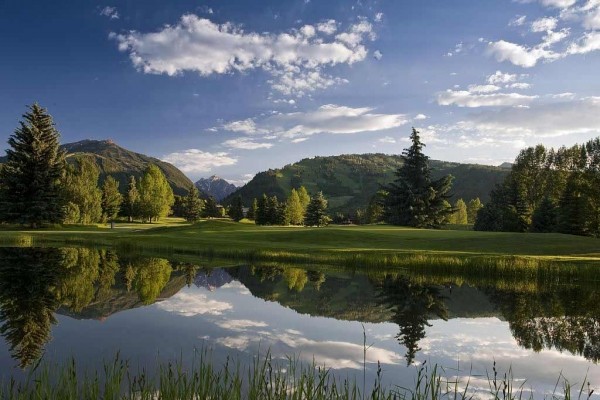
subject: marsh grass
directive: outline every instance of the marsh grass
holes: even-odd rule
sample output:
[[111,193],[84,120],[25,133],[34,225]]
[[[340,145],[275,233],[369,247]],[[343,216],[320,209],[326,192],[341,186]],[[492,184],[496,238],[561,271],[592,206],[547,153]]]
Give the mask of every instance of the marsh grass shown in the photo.
[[[428,366],[426,362],[417,368],[412,387],[386,386],[382,384],[383,373],[379,364],[374,382],[368,387],[364,383],[362,391],[354,379],[344,378],[325,367],[301,362],[295,357],[288,357],[284,360],[274,360],[270,353],[255,357],[248,367],[242,367],[238,361],[228,358],[222,367],[214,367],[209,351],[202,350],[190,367],[185,367],[182,362],[160,364],[154,373],[141,369],[135,372],[128,361],[122,359],[117,355],[113,361],[105,363],[100,371],[80,373],[74,359],[63,365],[39,365],[20,383],[13,379],[0,385],[0,398],[8,400],[51,399],[71,400],[122,399],[140,400],[225,399],[229,400],[248,399],[298,400],[303,399],[326,400],[330,399],[375,400],[449,400],[486,398],[496,400],[522,400],[534,398],[534,390],[515,380],[511,370],[503,374],[498,373],[495,362],[491,374],[487,375],[488,388],[475,388],[470,385],[470,378],[456,378],[454,369],[448,371],[437,365]],[[580,386],[574,387],[561,375],[558,379],[553,393],[541,396],[550,399],[589,399],[593,393],[586,376]]]

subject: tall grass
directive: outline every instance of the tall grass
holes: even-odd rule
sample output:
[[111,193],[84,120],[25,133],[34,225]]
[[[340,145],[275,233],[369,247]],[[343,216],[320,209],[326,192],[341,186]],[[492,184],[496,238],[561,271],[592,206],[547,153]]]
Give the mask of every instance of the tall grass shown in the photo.
[[[63,365],[53,366],[46,364],[40,366],[21,382],[11,379],[0,386],[0,398],[8,400],[42,399],[89,400],[103,399],[108,400],[124,399],[139,400],[225,399],[230,400],[245,399],[256,400],[260,399],[287,400],[313,399],[317,400],[340,399],[365,400],[451,400],[485,398],[496,400],[521,400],[534,398],[534,391],[523,384],[518,385],[510,370],[500,375],[494,363],[492,374],[487,376],[488,388],[475,388],[470,386],[470,378],[457,378],[438,365],[429,366],[425,363],[417,368],[412,387],[389,386],[385,388],[382,383],[383,372],[378,365],[376,380],[368,388],[364,383],[361,389],[354,379],[342,378],[326,367],[303,363],[293,356],[284,361],[274,360],[269,353],[255,359],[247,368],[241,367],[239,362],[229,358],[222,367],[216,368],[211,361],[210,352],[202,350],[190,367],[184,367],[182,362],[160,364],[154,374],[142,369],[134,373],[129,363],[118,356],[111,362],[105,363],[101,371],[80,374],[74,360]],[[580,386],[574,387],[561,375],[552,394],[542,397],[553,399],[589,399],[593,394],[586,376]]]

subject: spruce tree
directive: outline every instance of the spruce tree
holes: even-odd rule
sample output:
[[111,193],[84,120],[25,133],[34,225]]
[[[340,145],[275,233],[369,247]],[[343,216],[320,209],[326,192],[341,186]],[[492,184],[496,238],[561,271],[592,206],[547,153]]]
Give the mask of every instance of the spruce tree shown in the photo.
[[231,219],[237,222],[241,221],[244,217],[243,204],[242,198],[239,194],[238,196],[234,197],[229,209],[229,215]]
[[214,197],[211,196],[206,200],[203,213],[204,217],[209,218],[218,218],[222,216],[218,207],[218,205]]
[[305,209],[302,204],[299,197],[298,192],[294,189],[292,189],[290,195],[287,200],[286,203],[287,222],[292,225],[302,225],[304,221]]
[[0,172],[0,218],[5,221],[26,224],[34,228],[44,223],[57,223],[61,221],[64,204],[61,195],[61,184],[65,168],[65,153],[60,147],[59,141],[60,135],[56,129],[52,118],[45,109],[35,102],[23,116],[23,120],[8,141],[10,148],[6,152],[7,159]]
[[327,205],[327,200],[323,196],[322,192],[318,192],[315,196],[312,197],[307,209],[305,220],[305,226],[315,226],[319,227],[329,225],[330,219],[326,213]]
[[255,220],[257,212],[258,206],[258,202],[256,198],[254,198],[251,205],[248,210],[246,217],[247,218],[251,220]]
[[139,192],[137,188],[136,180],[134,176],[130,176],[127,191],[125,194],[123,204],[123,211],[125,216],[127,216],[129,222],[132,222],[135,217],[136,219],[139,215],[139,203],[140,197]]
[[277,225],[279,220],[280,205],[277,196],[272,196],[267,199],[266,208],[267,224],[272,225]]
[[532,216],[531,230],[532,232],[543,233],[553,232],[557,231],[558,226],[558,212],[557,207],[553,200],[546,195],[535,210]]
[[423,154],[423,147],[417,130],[413,128],[411,136],[412,145],[402,153],[403,164],[396,172],[396,180],[386,187],[388,193],[385,204],[385,211],[386,221],[392,224],[426,228],[439,228],[444,225],[450,211],[445,206],[444,202],[450,197],[448,193],[452,183],[452,176],[447,176],[435,181],[431,181],[431,172],[428,163],[428,157]]
[[201,219],[202,211],[202,201],[199,197],[199,191],[193,183],[188,190],[188,194],[183,201],[183,212],[185,219],[189,222],[196,222]]
[[102,189],[102,207],[104,218],[110,221],[114,220],[117,216],[120,210],[123,198],[119,191],[119,182],[112,177],[113,176],[108,176],[104,182]]
[[149,222],[156,221],[160,218],[168,216],[174,203],[174,195],[172,189],[163,173],[156,165],[151,164],[147,168],[139,183],[138,189],[140,196],[140,212],[142,217],[146,218]]
[[255,219],[255,223],[258,225],[267,225],[269,222],[269,217],[267,208],[268,206],[268,197],[264,193],[257,203],[257,207]]
[[63,197],[67,206],[73,205],[77,206],[80,216],[79,221],[68,221],[83,224],[91,224],[100,222],[102,218],[102,190],[98,187],[98,183],[100,174],[99,170],[92,158],[86,156],[78,159],[74,165],[68,165],[64,180]]

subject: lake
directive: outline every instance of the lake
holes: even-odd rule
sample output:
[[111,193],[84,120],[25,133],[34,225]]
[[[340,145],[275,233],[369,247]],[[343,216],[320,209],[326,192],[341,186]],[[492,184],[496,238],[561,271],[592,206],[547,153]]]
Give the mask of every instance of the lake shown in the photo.
[[380,365],[384,384],[411,387],[422,363],[444,367],[446,377],[470,377],[471,387],[486,387],[494,366],[502,374],[511,368],[515,381],[533,389],[538,397],[552,392],[561,373],[571,382],[580,384],[586,376],[595,388],[600,382],[600,283],[588,275],[542,273],[502,276],[480,273],[475,276],[427,267],[427,273],[418,270],[374,271],[349,270],[339,267],[266,264],[244,264],[201,260],[186,262],[86,248],[0,248],[0,382],[12,376],[21,380],[41,356],[44,362],[60,362],[74,357],[82,369],[99,368],[118,353],[137,367],[152,370],[160,360],[191,363],[202,349],[210,349],[213,362],[220,366],[229,358],[250,363],[255,355],[269,351],[276,360],[292,355],[305,362],[328,366],[341,376],[373,383]]

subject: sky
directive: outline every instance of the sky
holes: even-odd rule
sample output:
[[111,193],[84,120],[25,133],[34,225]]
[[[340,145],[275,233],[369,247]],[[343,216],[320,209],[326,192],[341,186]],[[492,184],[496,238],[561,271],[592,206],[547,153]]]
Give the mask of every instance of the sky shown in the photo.
[[0,0],[0,141],[5,144],[29,104],[36,102],[50,110],[64,143],[87,139],[111,139],[126,148],[171,162],[193,179],[216,174],[239,185],[260,171],[284,166],[310,156],[358,153],[399,154],[407,145],[412,126],[420,130],[428,155],[433,159],[494,165],[513,160],[521,148],[541,143],[554,147],[584,142],[600,134],[600,0],[269,0],[259,1],[221,0],[138,0],[84,1]]

